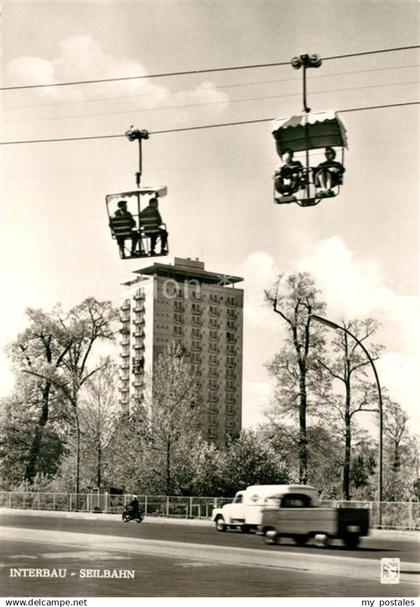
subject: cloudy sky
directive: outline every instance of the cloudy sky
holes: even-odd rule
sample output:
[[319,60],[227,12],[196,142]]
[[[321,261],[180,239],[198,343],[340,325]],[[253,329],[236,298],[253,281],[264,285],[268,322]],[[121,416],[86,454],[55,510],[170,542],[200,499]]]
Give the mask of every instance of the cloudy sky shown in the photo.
[[[328,316],[335,321],[373,316],[382,322],[377,340],[387,347],[378,367],[382,383],[409,413],[413,430],[420,420],[417,406],[420,332],[418,295],[419,105],[342,113],[348,134],[345,184],[339,197],[312,208],[272,204],[272,174],[279,162],[268,122],[154,135],[144,145],[143,185],[168,185],[169,196],[161,202],[161,211],[169,227],[171,255],[204,259],[208,270],[243,275],[245,292],[244,424],[249,427],[261,420],[261,411],[270,398],[271,387],[263,365],[281,345],[284,327],[262,304],[264,288],[270,286],[278,272],[304,270],[312,271],[328,305]],[[410,1],[280,2],[158,2],[3,2],[3,87],[82,81],[283,62],[303,53],[317,53],[326,57],[418,45],[419,3]],[[133,188],[138,148],[123,137],[73,142],[2,145],[1,261],[3,286],[0,342],[7,343],[23,327],[26,306],[50,308],[57,302],[70,307],[88,296],[117,301],[121,282],[146,262],[120,261],[108,232],[104,201],[105,194]],[[302,111],[301,74],[287,65],[272,67],[69,86],[4,91],[2,142],[123,134],[131,124],[152,131],[289,116]],[[414,49],[323,61],[322,67],[309,73],[309,104],[314,111],[351,109],[416,101],[419,97],[419,52]],[[1,356],[1,393],[11,390],[12,383],[5,356]]]

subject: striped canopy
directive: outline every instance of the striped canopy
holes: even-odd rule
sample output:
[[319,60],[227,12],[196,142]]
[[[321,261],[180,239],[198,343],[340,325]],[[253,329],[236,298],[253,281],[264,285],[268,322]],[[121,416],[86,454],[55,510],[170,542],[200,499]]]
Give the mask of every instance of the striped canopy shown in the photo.
[[312,149],[324,148],[328,146],[348,147],[347,142],[346,129],[337,114],[333,110],[319,113],[306,113],[286,118],[279,118],[272,122],[272,132],[275,139],[278,154],[281,156],[286,149],[291,149],[295,152]]

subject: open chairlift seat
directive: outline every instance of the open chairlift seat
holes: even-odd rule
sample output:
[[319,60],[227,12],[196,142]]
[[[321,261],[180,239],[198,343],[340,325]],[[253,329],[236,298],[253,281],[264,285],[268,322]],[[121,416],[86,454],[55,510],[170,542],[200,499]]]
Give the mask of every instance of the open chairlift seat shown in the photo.
[[[159,199],[167,195],[167,186],[157,187],[159,188],[147,187],[142,187],[130,190],[109,194],[105,196],[111,234],[113,239],[124,238],[124,259],[144,258],[152,256],[165,256],[169,254],[168,245],[164,253],[160,253],[156,252],[152,254],[150,242],[151,238],[154,234],[158,234],[158,230],[154,230],[141,225],[139,219],[141,209],[141,197],[145,195],[155,196]],[[113,216],[114,211],[110,212],[110,205],[117,199],[129,199],[135,197],[135,213],[128,208],[136,222],[136,228],[129,228],[117,218]],[[138,237],[138,241],[134,255],[131,251],[131,239],[134,233]],[[161,226],[166,229],[165,223]],[[127,241],[128,247],[125,246]]]

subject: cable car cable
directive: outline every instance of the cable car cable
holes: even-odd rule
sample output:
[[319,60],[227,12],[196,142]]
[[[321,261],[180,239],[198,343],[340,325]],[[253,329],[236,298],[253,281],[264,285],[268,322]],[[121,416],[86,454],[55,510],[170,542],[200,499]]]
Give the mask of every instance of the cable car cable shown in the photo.
[[[112,78],[85,80],[43,84],[20,85],[0,87],[0,91],[18,90],[40,88],[102,83],[109,82],[126,81],[140,79],[147,79],[201,74],[219,72],[272,67],[286,66],[290,66],[290,61],[284,61],[270,63],[239,66],[234,66],[218,68],[211,68],[195,70],[188,70],[177,72],[171,72],[151,74],[136,76],[118,77]],[[324,61],[376,54],[382,53],[395,52],[420,48],[420,45],[411,45],[409,46],[375,50],[373,51],[366,51],[355,53],[345,54],[322,58]]]
[[[150,135],[173,133],[201,130],[224,127],[251,124],[255,124],[265,122],[270,122],[275,119],[271,117],[270,118],[254,119],[250,120],[215,124],[203,125],[188,127],[183,127],[153,131],[149,131]],[[111,134],[109,135],[100,135],[73,137],[68,137],[49,139],[30,140],[8,141],[0,142],[0,145],[14,145],[40,143],[50,143],[76,141],[94,140],[118,138],[124,138],[125,134]],[[356,108],[350,108],[337,110],[337,113],[344,113],[398,107],[419,105],[420,101],[406,102]]]
[[[287,93],[282,95],[278,95],[258,97],[241,97],[233,99],[218,101],[201,102],[179,105],[173,105],[159,106],[144,108],[137,108],[136,111],[147,112],[152,112],[175,109],[182,109],[225,104],[243,103],[249,101],[261,101],[277,99],[282,99],[288,97],[295,97],[300,95],[300,93]],[[5,120],[2,124],[16,124],[52,121],[60,120],[60,121],[76,119],[83,117],[86,118],[101,116],[109,116],[125,114],[131,110],[126,109],[125,110],[106,112],[98,112],[87,114],[82,114],[36,118],[31,118],[19,120]],[[336,89],[327,89],[320,91],[312,91],[312,96],[345,91],[351,91],[378,88],[389,88],[395,86],[418,84],[419,80],[414,81],[396,82],[389,82],[385,84],[355,86]]]
[[[67,105],[73,106],[78,103],[84,104],[111,101],[115,101],[123,99],[138,99],[144,97],[150,99],[150,93],[138,93],[134,95],[121,95],[109,97],[100,97],[88,99],[80,99],[61,102],[57,101],[45,103],[33,103],[21,105],[10,105],[1,109],[4,111],[19,109],[31,109],[41,107],[61,107]],[[392,70],[396,70],[416,68],[420,66],[420,63],[376,68],[364,70],[357,70],[334,72],[327,74],[315,74],[312,81],[315,82],[319,79],[332,78],[339,76],[353,75]],[[241,83],[225,84],[217,84],[216,90],[238,88],[271,84],[276,84],[286,82],[296,82],[295,78],[278,78],[268,80],[250,81]],[[186,93],[190,89],[176,89],[171,91],[172,94]],[[375,86],[383,86],[381,85],[372,85]]]

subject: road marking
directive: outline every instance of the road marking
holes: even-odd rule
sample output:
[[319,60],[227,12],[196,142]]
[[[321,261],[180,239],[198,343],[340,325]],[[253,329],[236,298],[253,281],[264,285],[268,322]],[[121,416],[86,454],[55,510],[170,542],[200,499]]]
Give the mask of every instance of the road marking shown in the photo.
[[[343,576],[347,578],[378,580],[378,560],[350,557],[338,559],[332,555],[311,554],[306,552],[289,552],[270,550],[263,550],[160,540],[151,540],[94,534],[8,527],[0,527],[2,539],[22,542],[54,544],[60,546],[81,546],[95,550],[104,550],[113,554],[122,553],[130,557],[141,555],[180,559],[187,561],[210,563],[233,566],[276,569],[285,571],[292,570],[296,572]],[[419,569],[417,563],[403,562],[401,566],[402,573],[400,583],[420,583]]]

